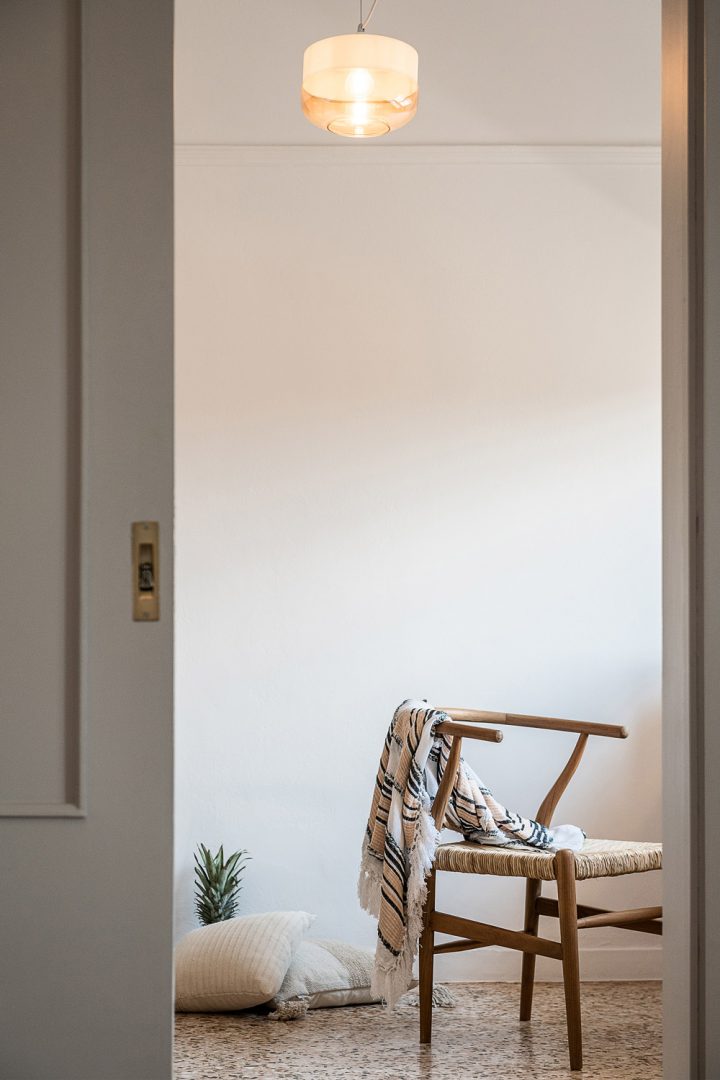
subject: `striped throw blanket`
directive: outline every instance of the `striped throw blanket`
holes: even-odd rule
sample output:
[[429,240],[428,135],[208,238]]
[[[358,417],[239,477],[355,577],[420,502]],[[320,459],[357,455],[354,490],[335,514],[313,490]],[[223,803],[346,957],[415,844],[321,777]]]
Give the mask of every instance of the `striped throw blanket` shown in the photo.
[[[451,738],[434,734],[435,726],[449,715],[429,707],[425,701],[407,700],[396,711],[385,740],[362,851],[362,861],[358,889],[361,906],[378,919],[378,935],[372,989],[391,1006],[408,989],[422,925],[422,914],[427,892],[426,877],[432,867],[439,836],[429,811],[449,758]],[[580,850],[585,835],[574,825],[550,829],[507,809],[497,801],[462,758],[448,806],[444,825],[461,833],[466,840],[485,844],[526,847],[554,850],[561,847]]]

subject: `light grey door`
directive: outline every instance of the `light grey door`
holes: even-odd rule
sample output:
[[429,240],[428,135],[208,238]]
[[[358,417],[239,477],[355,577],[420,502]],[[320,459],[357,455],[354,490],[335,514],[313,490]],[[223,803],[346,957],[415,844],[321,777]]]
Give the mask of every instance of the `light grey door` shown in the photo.
[[[9,1080],[147,1080],[170,1077],[172,1013],[172,264],[172,0],[2,0],[0,7],[0,263],[0,922],[0,1076]],[[158,521],[159,620],[134,622],[131,524],[143,520]]]

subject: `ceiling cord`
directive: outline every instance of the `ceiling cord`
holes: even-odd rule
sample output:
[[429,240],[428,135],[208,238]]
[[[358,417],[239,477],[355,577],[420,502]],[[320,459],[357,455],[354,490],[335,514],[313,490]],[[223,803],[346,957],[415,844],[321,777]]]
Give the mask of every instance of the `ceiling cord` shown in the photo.
[[367,16],[363,20],[363,0],[360,0],[360,21],[358,25],[357,32],[364,32],[372,17],[378,2],[378,0],[373,0]]

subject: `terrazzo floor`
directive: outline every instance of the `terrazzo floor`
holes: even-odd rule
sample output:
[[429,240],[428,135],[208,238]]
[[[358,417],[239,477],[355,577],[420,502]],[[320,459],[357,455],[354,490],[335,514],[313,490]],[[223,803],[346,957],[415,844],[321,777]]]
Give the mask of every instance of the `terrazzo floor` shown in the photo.
[[311,1011],[305,1020],[284,1023],[274,1022],[258,1014],[180,1015],[176,1018],[175,1080],[354,1080],[565,1080],[580,1076],[597,1080],[658,1080],[662,1072],[661,987],[660,983],[583,983],[584,1065],[582,1074],[570,1072],[567,1061],[563,990],[561,984],[537,983],[532,1023],[518,1022],[519,986],[514,984],[452,984],[456,1007],[435,1010],[432,1047],[418,1046],[418,1009],[405,1004],[392,1011],[376,1006],[359,1006]]

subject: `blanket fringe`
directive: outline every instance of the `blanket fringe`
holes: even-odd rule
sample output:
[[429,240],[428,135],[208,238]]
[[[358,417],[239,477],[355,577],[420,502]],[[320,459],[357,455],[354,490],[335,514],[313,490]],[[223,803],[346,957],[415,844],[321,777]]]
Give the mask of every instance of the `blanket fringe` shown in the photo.
[[379,915],[381,896],[383,869],[382,861],[369,854],[367,834],[362,844],[361,866],[358,884],[358,897],[362,908],[376,919]]
[[[433,986],[432,997],[432,1003],[433,1007],[454,1008],[456,1005],[456,998],[446,986],[437,984]],[[420,1002],[419,995],[419,991],[417,988],[410,991],[402,997],[400,1004],[418,1007]]]
[[277,1002],[275,1010],[267,1015],[269,1020],[287,1022],[305,1018],[308,1011],[308,1001],[304,997],[292,1000]]
[[[372,991],[392,1007],[412,984],[412,970],[422,929],[423,910],[427,897],[427,877],[433,866],[440,835],[430,814],[430,804],[428,799],[420,811],[414,844],[409,854],[407,932],[401,953],[396,957],[378,939],[372,981]],[[360,877],[358,884],[358,897],[363,908],[375,917],[379,916],[382,886],[382,861],[369,852],[367,835],[363,843]]]

